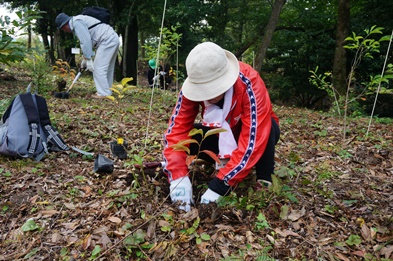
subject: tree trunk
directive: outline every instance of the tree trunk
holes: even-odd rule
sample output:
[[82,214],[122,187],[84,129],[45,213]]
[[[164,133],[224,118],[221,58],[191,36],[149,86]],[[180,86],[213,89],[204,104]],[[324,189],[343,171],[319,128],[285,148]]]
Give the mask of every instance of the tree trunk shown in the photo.
[[350,17],[350,0],[338,0],[338,15],[336,33],[336,45],[333,66],[333,80],[332,78],[333,85],[340,95],[344,95],[346,91],[347,85],[347,62],[346,51],[344,47],[343,48],[345,38],[348,36]]
[[32,29],[30,23],[27,28],[27,33],[28,37],[27,42],[27,49],[30,50],[32,46]]
[[48,40],[48,35],[43,33],[44,34],[41,34],[42,39],[45,50],[47,50],[46,53],[47,57],[46,57],[50,64],[54,64],[55,63],[54,50],[53,52],[52,42],[54,41],[51,41],[51,44]]
[[129,13],[129,20],[127,25],[125,28],[123,49],[122,70],[122,77],[132,77],[133,79],[130,84],[137,85],[137,71],[138,49],[138,29],[137,18],[133,15],[131,11],[134,5],[131,5]]
[[138,30],[136,18],[133,16],[131,24],[127,25],[125,29],[125,34],[123,48],[122,71],[123,71],[122,76],[125,77],[133,77],[133,81],[130,83],[136,85],[137,77],[137,65],[136,65],[138,57],[138,39],[137,35]]
[[263,38],[259,48],[258,47],[259,52],[257,54],[255,60],[255,70],[260,71],[262,67],[263,62],[265,58],[267,49],[269,45],[276,27],[282,8],[286,1],[287,0],[275,0],[272,10],[271,16],[265,30]]

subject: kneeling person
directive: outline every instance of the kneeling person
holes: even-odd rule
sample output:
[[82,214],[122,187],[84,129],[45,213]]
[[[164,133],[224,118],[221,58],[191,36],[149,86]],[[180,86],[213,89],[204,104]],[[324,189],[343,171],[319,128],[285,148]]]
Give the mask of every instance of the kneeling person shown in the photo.
[[[185,81],[180,92],[166,131],[164,135],[165,147],[163,153],[165,164],[164,171],[168,178],[170,185],[170,195],[173,202],[179,201],[183,203],[180,208],[189,211],[193,201],[192,194],[192,185],[188,175],[189,171],[186,162],[187,152],[174,150],[170,147],[182,140],[189,139],[188,134],[195,126],[195,120],[201,109],[203,118],[201,127],[205,132],[211,128],[223,128],[227,130],[216,135],[212,135],[203,141],[200,149],[214,151],[223,163],[216,176],[209,182],[207,191],[201,196],[201,203],[215,202],[220,196],[227,195],[232,187],[236,185],[246,177],[254,166],[256,167],[257,179],[269,183],[274,170],[274,159],[275,147],[280,135],[278,118],[273,111],[268,92],[263,81],[257,72],[250,66],[241,62],[230,52],[211,42],[206,42],[196,46],[189,54],[186,60],[186,68],[188,77]],[[190,149],[191,153],[198,153],[198,148],[191,144]]]

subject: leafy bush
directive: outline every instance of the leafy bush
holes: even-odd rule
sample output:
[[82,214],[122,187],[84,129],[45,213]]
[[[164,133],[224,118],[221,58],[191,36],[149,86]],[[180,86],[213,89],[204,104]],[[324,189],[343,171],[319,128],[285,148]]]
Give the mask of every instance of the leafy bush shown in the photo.
[[10,62],[13,62],[23,60],[26,54],[26,47],[19,41],[15,39],[18,34],[22,35],[25,33],[20,33],[23,29],[31,25],[33,20],[41,17],[39,12],[32,10],[26,8],[16,12],[19,19],[11,20],[10,16],[0,16],[0,63],[9,65]]
[[10,25],[12,21],[11,21],[8,16],[2,17],[1,15],[0,20],[0,27],[1,25],[0,31],[1,35],[0,36],[0,63],[9,65],[10,62],[18,61],[23,59],[25,55],[26,50],[22,43],[15,41],[14,37],[12,36],[15,32],[13,28],[7,30],[7,26],[11,26]]

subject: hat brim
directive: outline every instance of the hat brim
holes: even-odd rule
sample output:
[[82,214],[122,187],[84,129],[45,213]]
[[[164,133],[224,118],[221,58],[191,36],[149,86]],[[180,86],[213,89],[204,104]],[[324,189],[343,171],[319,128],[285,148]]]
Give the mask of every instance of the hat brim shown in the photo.
[[224,93],[230,88],[231,88],[238,78],[239,76],[239,63],[235,55],[228,51],[224,49],[228,62],[228,68],[227,72],[220,77],[214,80],[207,83],[194,83],[190,81],[189,77],[187,77],[183,84],[182,89],[183,95],[189,100],[198,102],[202,101],[206,101],[215,98]]
[[71,18],[72,17],[68,17],[65,21],[64,20],[58,28],[59,29],[61,29],[64,25],[68,23]]

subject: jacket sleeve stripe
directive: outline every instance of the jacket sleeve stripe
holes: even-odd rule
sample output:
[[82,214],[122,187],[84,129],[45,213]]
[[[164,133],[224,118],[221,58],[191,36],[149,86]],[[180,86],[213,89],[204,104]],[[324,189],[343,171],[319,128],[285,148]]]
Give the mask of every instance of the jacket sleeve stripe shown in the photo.
[[250,80],[243,75],[245,74],[240,73],[240,78],[245,84],[247,86],[246,91],[250,99],[250,133],[249,138],[248,147],[238,165],[234,168],[224,177],[224,181],[228,184],[230,180],[236,176],[240,172],[243,170],[249,160],[254,150],[256,142],[257,115],[256,102],[254,92],[252,88],[252,84]]
[[[167,130],[167,134],[169,134],[172,132],[172,128],[175,126],[176,122],[176,118],[179,114],[183,99],[183,95],[182,91],[181,91],[178,97],[177,103],[175,108],[174,112],[171,117],[171,122]],[[164,172],[168,177],[169,180],[172,181],[172,172],[164,168]],[[168,142],[166,138],[165,139],[166,135],[164,135],[164,139],[165,147],[166,149],[168,146]],[[164,154],[163,155],[164,161],[166,166],[168,162]]]

